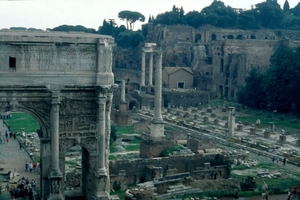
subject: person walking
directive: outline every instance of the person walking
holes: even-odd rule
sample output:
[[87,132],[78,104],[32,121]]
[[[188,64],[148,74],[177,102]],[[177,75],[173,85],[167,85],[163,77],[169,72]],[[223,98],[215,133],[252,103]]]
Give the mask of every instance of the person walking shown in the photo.
[[286,158],[284,158],[283,161],[283,165],[286,165]]

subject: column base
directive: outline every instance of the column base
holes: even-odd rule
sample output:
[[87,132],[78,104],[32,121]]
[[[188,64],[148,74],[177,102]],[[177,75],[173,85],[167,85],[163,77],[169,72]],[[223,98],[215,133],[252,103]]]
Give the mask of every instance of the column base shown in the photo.
[[106,192],[99,192],[95,195],[97,196],[92,197],[93,199],[94,200],[110,200],[110,195]]
[[105,176],[107,177],[107,170],[104,168],[100,168],[98,169],[94,172],[94,173],[97,178],[99,178]]
[[61,179],[63,177],[62,173],[58,170],[51,170],[51,171],[48,176],[49,179]]
[[60,194],[50,194],[49,198],[46,200],[64,200],[63,196]]

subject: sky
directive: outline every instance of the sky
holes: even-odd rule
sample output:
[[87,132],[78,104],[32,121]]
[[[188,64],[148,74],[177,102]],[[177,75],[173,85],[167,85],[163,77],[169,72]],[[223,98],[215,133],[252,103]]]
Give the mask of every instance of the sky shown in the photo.
[[[125,22],[118,19],[118,13],[123,10],[137,11],[145,16],[147,21],[149,16],[152,15],[155,17],[159,14],[171,10],[174,4],[177,7],[183,7],[185,13],[195,10],[200,11],[205,7],[210,5],[213,0],[0,0],[0,29],[14,27],[36,28],[45,30],[48,28],[53,28],[62,25],[81,25],[90,28],[98,29],[98,27],[102,25],[103,20],[115,19],[116,23],[119,25],[125,25]],[[264,0],[223,0],[224,4],[236,8],[250,9],[252,5],[266,1]],[[293,8],[298,4],[299,0],[288,0],[290,7]],[[141,29],[141,23],[135,23],[135,29]],[[285,0],[277,0],[282,8]]]

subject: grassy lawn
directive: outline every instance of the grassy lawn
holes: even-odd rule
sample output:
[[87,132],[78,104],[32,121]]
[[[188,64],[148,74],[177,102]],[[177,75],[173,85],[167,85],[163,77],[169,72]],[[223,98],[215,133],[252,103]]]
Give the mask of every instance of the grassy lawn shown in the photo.
[[123,147],[127,150],[125,151],[138,151],[140,149],[140,145],[127,145]]
[[126,134],[134,134],[133,127],[133,125],[129,126],[118,126],[117,129],[117,135]]
[[25,132],[36,132],[40,127],[39,123],[29,114],[20,112],[15,112],[11,113],[12,117],[10,119],[6,119],[4,120],[6,124],[10,127],[13,132],[20,132],[22,127],[23,129],[24,127]]

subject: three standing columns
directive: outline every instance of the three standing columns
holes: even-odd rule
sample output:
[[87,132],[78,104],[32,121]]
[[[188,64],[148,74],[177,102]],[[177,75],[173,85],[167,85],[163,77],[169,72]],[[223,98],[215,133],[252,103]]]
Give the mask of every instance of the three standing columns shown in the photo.
[[153,84],[153,47],[157,46],[156,45],[155,43],[145,43],[145,45],[142,49],[142,54],[141,71],[141,82],[140,84],[143,88],[146,84],[145,83],[145,67],[146,53],[150,54],[149,55],[149,67],[148,86],[152,86]]

